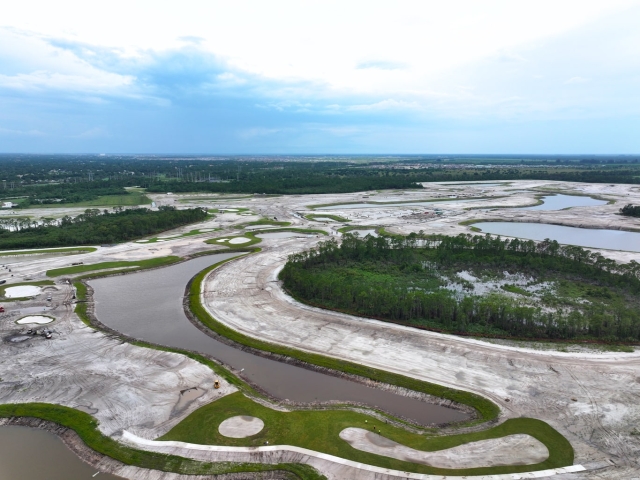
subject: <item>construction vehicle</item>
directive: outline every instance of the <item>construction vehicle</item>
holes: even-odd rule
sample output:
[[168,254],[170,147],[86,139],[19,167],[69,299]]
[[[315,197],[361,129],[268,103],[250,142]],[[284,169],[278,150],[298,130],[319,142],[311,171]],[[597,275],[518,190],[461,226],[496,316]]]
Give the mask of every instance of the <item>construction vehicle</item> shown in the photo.
[[215,380],[214,383],[214,387],[215,389],[219,389],[221,385],[220,386],[220,382],[219,380]]
[[5,310],[3,306],[0,306],[0,313],[5,313]]

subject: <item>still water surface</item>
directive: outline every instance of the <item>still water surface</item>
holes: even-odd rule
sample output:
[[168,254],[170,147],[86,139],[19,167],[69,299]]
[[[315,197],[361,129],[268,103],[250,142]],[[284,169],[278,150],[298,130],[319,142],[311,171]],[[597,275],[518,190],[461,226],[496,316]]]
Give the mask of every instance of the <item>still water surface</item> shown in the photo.
[[640,252],[640,233],[615,230],[582,228],[536,223],[512,222],[482,222],[472,225],[485,232],[493,234],[541,241],[547,238],[558,241],[559,243],[584,247]]
[[243,375],[275,397],[300,402],[327,401],[332,400],[358,402],[382,408],[394,414],[410,418],[423,424],[452,422],[469,418],[466,414],[449,408],[433,405],[392,393],[368,387],[354,382],[268,359],[231,347],[208,336],[193,326],[183,312],[182,299],[186,284],[196,273],[217,262],[240,255],[236,253],[224,253],[193,259],[183,263],[155,270],[93,280],[89,282],[94,289],[94,297],[96,304],[96,315],[101,322],[113,329],[135,338],[176,348],[197,351],[213,356],[236,370],[245,369]]
[[518,208],[521,210],[538,210],[545,211],[560,210],[573,207],[594,206],[606,205],[609,202],[584,196],[566,195],[559,194],[559,195],[544,196],[540,199],[544,202],[540,205]]
[[16,426],[1,426],[0,431],[0,479],[5,480],[90,480],[94,478],[98,480],[121,480],[123,478],[106,473],[99,473],[96,477],[92,477],[98,470],[81,460],[56,436],[49,432],[35,428]]

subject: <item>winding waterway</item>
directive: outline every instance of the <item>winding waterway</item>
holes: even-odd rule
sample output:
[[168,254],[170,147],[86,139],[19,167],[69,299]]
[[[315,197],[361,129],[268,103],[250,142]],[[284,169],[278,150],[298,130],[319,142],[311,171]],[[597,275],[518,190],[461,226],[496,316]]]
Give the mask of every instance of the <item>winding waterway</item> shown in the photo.
[[453,422],[466,419],[469,415],[456,410],[427,403],[390,392],[368,387],[358,383],[257,356],[217,341],[199,330],[188,320],[184,312],[182,302],[186,284],[198,272],[215,263],[240,255],[239,253],[222,253],[194,259],[178,264],[155,270],[93,280],[89,282],[93,288],[97,317],[103,324],[126,335],[149,342],[209,354],[237,371],[244,369],[243,375],[276,398],[292,400],[298,402],[331,401],[357,402],[378,407],[396,415],[412,419],[423,424]]
[[54,434],[40,429],[18,426],[1,426],[0,431],[0,479],[5,480],[89,480],[95,478],[101,480],[124,480],[120,477],[101,472],[96,476],[97,470],[79,458]]
[[584,247],[640,252],[640,233],[606,229],[594,229],[573,227],[540,223],[524,222],[480,222],[473,225],[484,232],[499,235],[529,239],[539,241],[547,239],[555,240],[562,244],[574,245]]

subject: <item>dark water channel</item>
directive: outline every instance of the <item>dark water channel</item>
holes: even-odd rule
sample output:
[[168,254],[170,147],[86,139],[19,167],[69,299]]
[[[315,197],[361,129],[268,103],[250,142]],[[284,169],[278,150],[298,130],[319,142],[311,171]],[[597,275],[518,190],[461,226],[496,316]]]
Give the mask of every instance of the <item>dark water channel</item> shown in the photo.
[[197,258],[183,263],[150,271],[92,280],[96,305],[96,315],[100,321],[111,328],[132,337],[150,342],[209,354],[236,370],[244,369],[243,375],[275,397],[300,402],[327,401],[333,400],[359,402],[378,407],[397,415],[409,418],[423,424],[452,422],[467,419],[468,415],[453,409],[425,403],[418,400],[365,386],[354,382],[268,359],[231,347],[212,338],[197,329],[184,315],[182,300],[186,284],[196,273],[213,264],[239,254],[226,253]]
[[98,480],[124,480],[120,477],[101,472],[94,477],[98,471],[94,468],[80,459],[56,436],[49,432],[35,428],[16,426],[1,426],[0,431],[0,480],[90,480],[94,478]]

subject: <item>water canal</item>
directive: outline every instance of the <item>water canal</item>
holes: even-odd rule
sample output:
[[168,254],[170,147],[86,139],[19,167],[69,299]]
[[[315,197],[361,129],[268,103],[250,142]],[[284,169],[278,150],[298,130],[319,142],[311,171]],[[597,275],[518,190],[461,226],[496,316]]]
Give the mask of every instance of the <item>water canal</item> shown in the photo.
[[381,408],[393,414],[409,418],[423,424],[453,422],[467,419],[468,415],[456,410],[427,403],[390,392],[368,387],[351,381],[268,359],[237,349],[213,339],[196,328],[186,317],[182,303],[185,287],[190,279],[198,272],[213,264],[238,255],[238,253],[223,253],[195,259],[155,270],[93,280],[89,282],[94,289],[94,298],[96,305],[96,315],[101,322],[113,329],[132,337],[153,343],[200,352],[211,355],[237,371],[244,369],[243,375],[276,398],[292,400],[298,402],[331,401],[357,402]]
[[122,477],[101,472],[96,476],[97,470],[77,457],[56,435],[47,431],[34,428],[18,426],[1,426],[0,431],[0,479],[5,480],[90,480],[94,478],[101,480],[122,480]]
[[562,244],[573,245],[590,248],[596,248],[640,252],[640,233],[617,230],[603,229],[594,229],[573,227],[540,223],[524,222],[480,222],[472,225],[484,232],[498,235],[522,238],[540,241],[547,239],[555,240]]

